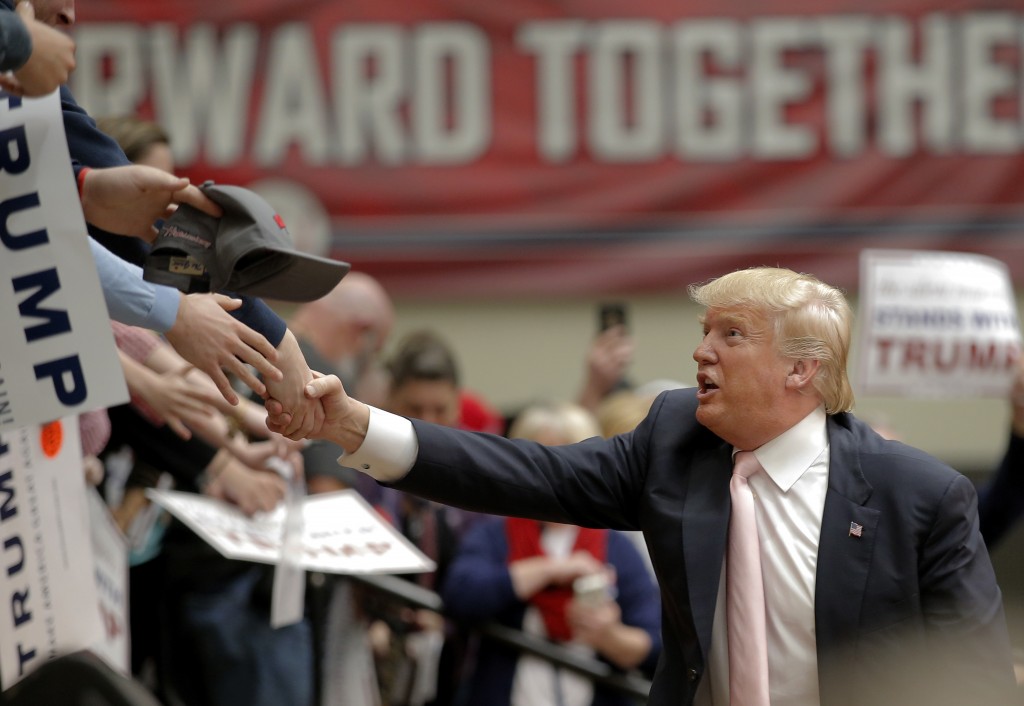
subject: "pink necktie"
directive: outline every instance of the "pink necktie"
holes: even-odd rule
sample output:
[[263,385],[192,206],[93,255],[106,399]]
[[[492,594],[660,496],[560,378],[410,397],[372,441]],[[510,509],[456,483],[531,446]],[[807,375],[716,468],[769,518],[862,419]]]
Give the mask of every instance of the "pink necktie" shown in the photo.
[[732,510],[730,518],[727,563],[727,606],[730,706],[769,706],[768,663],[764,588],[763,583],[753,494],[748,484],[748,478],[763,469],[752,452],[739,452],[735,455],[734,472],[730,484]]

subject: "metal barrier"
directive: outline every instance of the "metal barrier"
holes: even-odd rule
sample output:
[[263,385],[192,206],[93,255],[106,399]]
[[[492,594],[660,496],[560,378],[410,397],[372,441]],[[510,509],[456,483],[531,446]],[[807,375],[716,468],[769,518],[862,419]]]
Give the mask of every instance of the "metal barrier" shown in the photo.
[[[479,633],[500,642],[586,676],[595,682],[637,698],[638,704],[646,704],[652,682],[638,675],[618,672],[603,662],[581,656],[545,639],[524,633],[493,622],[473,626]],[[418,608],[422,608],[445,614],[444,606],[440,596],[434,592],[393,575],[355,575],[351,578]]]

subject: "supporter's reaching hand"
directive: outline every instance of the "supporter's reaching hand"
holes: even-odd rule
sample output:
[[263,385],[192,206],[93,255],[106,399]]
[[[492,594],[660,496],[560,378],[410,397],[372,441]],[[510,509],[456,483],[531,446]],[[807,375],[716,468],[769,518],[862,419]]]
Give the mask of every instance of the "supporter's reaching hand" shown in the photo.
[[33,97],[43,96],[52,92],[67,81],[70,73],[75,67],[75,43],[69,36],[35,19],[34,7],[31,2],[23,1],[18,4],[16,11],[23,21],[31,39],[32,52],[27,62],[20,68],[11,73],[0,74],[0,87],[13,95]]
[[605,570],[605,566],[588,552],[576,551],[564,559],[558,559],[545,555],[528,557],[512,562],[509,566],[509,572],[514,592],[521,600],[527,600],[540,591],[550,586],[567,586],[579,577],[601,572]]
[[143,165],[129,165],[119,167],[92,169],[87,172],[82,183],[82,206],[86,222],[116,234],[134,236],[152,242],[157,233],[153,223],[172,214],[178,204],[187,203],[212,216],[220,217],[224,211],[197,187],[190,184],[187,178],[175,176],[157,168]]
[[630,670],[640,665],[649,654],[652,646],[650,635],[642,628],[623,624],[621,606],[612,598],[593,600],[576,598],[567,605],[566,618],[572,630],[573,639],[591,647],[600,655],[623,670]]
[[247,467],[223,449],[211,464],[207,472],[212,478],[202,491],[207,495],[236,505],[246,515],[273,510],[284,497],[286,490],[286,481],[275,472],[258,470]]
[[324,418],[323,407],[319,400],[308,398],[305,393],[305,387],[314,377],[306,362],[293,333],[289,329],[277,349],[278,357],[277,361],[284,378],[274,381],[267,380],[267,396],[277,401],[281,407],[274,407],[287,414],[287,419],[281,424],[271,425],[268,419],[268,428],[292,439],[307,438],[320,431]]
[[587,600],[573,599],[567,606],[567,620],[572,629],[574,639],[595,648],[600,645],[603,637],[608,631],[621,623],[621,609],[615,600],[609,597],[597,600]]
[[175,325],[164,335],[182,357],[210,376],[227,402],[234,405],[239,402],[223,370],[233,373],[259,396],[265,397],[267,389],[246,365],[252,365],[268,381],[282,380],[282,372],[272,364],[278,359],[278,353],[265,337],[233,318],[227,312],[241,306],[241,301],[218,294],[191,294],[182,296]]
[[587,355],[587,374],[579,398],[579,403],[587,409],[596,410],[601,401],[622,381],[632,360],[634,348],[633,340],[624,326],[616,325],[602,332],[595,338]]
[[281,456],[281,446],[274,440],[270,440],[251,442],[237,434],[227,442],[226,447],[240,462],[251,468],[261,469],[266,468],[268,459],[278,457],[289,460],[289,456]]
[[186,377],[191,369],[191,365],[175,370],[158,373],[122,354],[121,360],[131,392],[142,398],[174,432],[184,439],[189,439],[192,435],[191,428],[212,424],[216,415],[219,398],[211,389],[193,384]]

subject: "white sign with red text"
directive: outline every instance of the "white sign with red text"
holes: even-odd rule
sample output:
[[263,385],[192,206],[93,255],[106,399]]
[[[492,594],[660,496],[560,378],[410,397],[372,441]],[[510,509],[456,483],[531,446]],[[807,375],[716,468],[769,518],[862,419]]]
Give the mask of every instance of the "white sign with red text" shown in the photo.
[[860,306],[858,348],[859,391],[864,394],[911,397],[1006,397],[1021,356],[1021,336],[1012,283],[1005,265],[996,259],[965,253],[886,250],[864,250],[861,255]]
[[117,525],[106,504],[95,489],[90,488],[87,495],[89,507],[91,536],[94,560],[94,570],[97,598],[97,606],[103,630],[100,641],[91,646],[91,650],[106,661],[112,667],[126,676],[130,676],[129,595],[129,553],[127,541]]
[[[343,574],[412,573],[433,571],[434,563],[373,510],[356,491],[346,490],[337,492],[306,497],[302,503],[302,529],[300,565],[306,570]],[[191,493],[149,489],[147,495],[174,515],[227,558],[274,564],[279,562],[284,535],[285,509],[284,503],[271,512],[247,517],[235,507],[222,501]]]

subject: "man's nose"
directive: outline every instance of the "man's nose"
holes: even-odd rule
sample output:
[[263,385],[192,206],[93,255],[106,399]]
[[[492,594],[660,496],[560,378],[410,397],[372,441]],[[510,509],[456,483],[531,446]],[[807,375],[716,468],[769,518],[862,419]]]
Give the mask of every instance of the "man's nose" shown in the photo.
[[705,338],[696,347],[693,354],[693,359],[698,363],[712,362],[714,358],[714,351]]

